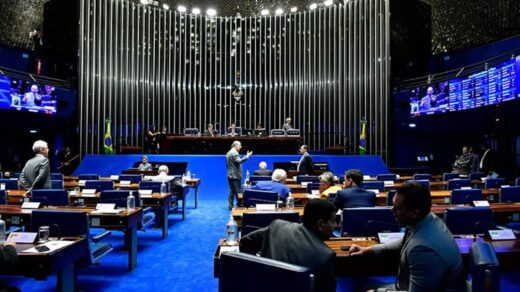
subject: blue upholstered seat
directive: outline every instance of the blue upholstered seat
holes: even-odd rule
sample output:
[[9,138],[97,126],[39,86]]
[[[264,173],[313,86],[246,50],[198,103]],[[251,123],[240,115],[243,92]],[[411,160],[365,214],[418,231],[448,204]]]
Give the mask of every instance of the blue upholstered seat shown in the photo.
[[482,190],[480,189],[456,189],[451,191],[451,204],[468,204],[476,200],[482,200]]
[[51,206],[67,206],[69,203],[67,190],[63,189],[36,189],[31,191],[31,201],[35,202],[39,202],[44,205]]
[[397,175],[395,174],[378,174],[376,178],[377,181],[391,181],[396,182],[397,178]]
[[252,207],[256,206],[257,203],[262,204],[275,204],[278,200],[279,195],[275,192],[266,191],[258,190],[244,190],[243,195],[243,203],[244,207]]
[[383,181],[364,181],[362,185],[363,188],[368,189],[376,189],[380,192],[384,192],[385,187]]
[[483,234],[488,230],[495,227],[493,220],[493,212],[491,208],[487,207],[453,207],[445,210],[444,219],[447,226],[453,234]]
[[472,292],[495,291],[500,291],[500,266],[493,247],[489,242],[481,241],[473,243],[470,250],[470,269],[469,273],[471,277],[469,284]]
[[520,202],[520,186],[510,186],[512,187],[501,188],[499,191],[499,200],[501,203],[510,202]]
[[459,178],[460,176],[459,174],[451,173],[444,173],[443,176],[443,181],[450,181],[448,180]]
[[342,235],[345,236],[372,236],[377,235],[378,232],[386,231],[391,232],[396,232],[400,230],[400,228],[390,207],[368,207],[366,208],[347,208],[343,209]]
[[98,192],[106,190],[112,190],[114,186],[114,185],[113,181],[107,180],[87,180],[85,183],[85,188],[88,189],[96,189],[97,193]]
[[244,212],[242,220],[242,237],[253,231],[259,228],[267,227],[273,220],[279,219],[291,222],[298,223],[300,222],[300,216],[298,212]]
[[447,184],[447,189],[449,190],[460,189],[463,187],[471,187],[471,181],[468,179],[450,179]]

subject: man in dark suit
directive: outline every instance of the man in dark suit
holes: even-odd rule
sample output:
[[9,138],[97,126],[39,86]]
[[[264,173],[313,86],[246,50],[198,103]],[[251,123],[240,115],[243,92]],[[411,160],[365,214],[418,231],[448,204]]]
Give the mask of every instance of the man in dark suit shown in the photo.
[[337,209],[349,208],[364,207],[375,207],[376,195],[374,192],[368,191],[362,188],[363,180],[363,176],[362,172],[358,169],[349,169],[345,174],[345,178],[344,189],[338,192],[333,202]]
[[498,177],[497,168],[497,164],[495,151],[492,149],[490,145],[486,144],[482,145],[483,153],[479,166],[482,172],[486,174],[488,178],[494,178]]
[[308,146],[306,145],[302,145],[299,150],[302,155],[300,159],[297,167],[298,175],[313,175],[314,173],[314,168],[312,160],[308,152]]
[[304,209],[303,224],[293,223],[281,220],[275,220],[268,227],[260,229],[248,234],[240,240],[240,251],[252,254],[259,254],[263,257],[302,266],[309,268],[315,276],[315,291],[329,292],[330,291],[336,291],[335,268],[335,253],[323,242],[329,239],[332,232],[336,224],[336,216],[334,206],[328,200],[314,199],[308,202]]
[[237,141],[234,141],[230,150],[227,152],[226,157],[227,177],[229,186],[229,190],[228,203],[229,211],[233,208],[234,197],[238,201],[238,195],[241,191],[241,187],[242,169],[241,164],[247,160],[253,154],[252,150],[247,152],[246,156],[240,158],[239,152],[242,147],[241,142]]
[[254,175],[267,176],[271,176],[273,172],[274,171],[270,171],[272,170],[267,169],[267,164],[265,161],[261,161],[259,165],[259,169],[254,171]]
[[49,150],[48,145],[45,141],[39,140],[34,143],[32,148],[36,155],[26,163],[20,175],[19,180],[20,185],[27,191],[31,191],[33,189],[50,189],[51,187],[50,162],[49,164],[48,154]]
[[400,225],[406,228],[405,236],[401,239],[393,242],[365,247],[361,247],[355,244],[350,247],[350,255],[355,256],[369,254],[384,254],[400,252],[400,264],[396,283],[382,287],[379,283],[377,291],[399,290],[412,291],[466,291],[466,286],[464,269],[459,248],[452,235],[442,220],[431,212],[431,195],[428,189],[417,183],[408,182],[399,187],[393,199],[393,212]]

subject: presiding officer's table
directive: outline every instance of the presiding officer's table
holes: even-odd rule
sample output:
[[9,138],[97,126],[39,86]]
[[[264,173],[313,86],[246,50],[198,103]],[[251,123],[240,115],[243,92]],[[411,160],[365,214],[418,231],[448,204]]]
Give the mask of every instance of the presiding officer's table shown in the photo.
[[233,141],[239,140],[245,150],[252,150],[257,154],[296,154],[302,142],[303,138],[299,136],[281,137],[233,136],[217,136],[213,137],[205,136],[182,136],[168,135],[162,138],[160,150],[161,154],[219,154],[226,153],[230,148]]

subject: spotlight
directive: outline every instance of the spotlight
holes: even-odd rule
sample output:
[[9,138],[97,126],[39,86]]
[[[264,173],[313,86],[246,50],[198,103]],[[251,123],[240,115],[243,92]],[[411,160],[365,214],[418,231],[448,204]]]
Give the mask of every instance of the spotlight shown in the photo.
[[297,7],[292,7],[290,10],[292,13],[297,12],[298,8],[297,10]]
[[168,4],[164,4],[162,5],[163,9],[168,10],[169,10],[169,5]]
[[148,0],[140,0],[140,3],[144,5],[146,5],[150,4]]
[[180,4],[177,8],[177,11],[181,13],[185,13],[187,10],[187,8],[185,6],[181,5]]
[[326,6],[329,6],[333,4],[333,0],[326,0],[322,3]]
[[198,8],[193,8],[192,10],[192,14],[197,15],[199,15],[201,12],[202,11]]
[[269,15],[269,10],[268,9],[264,9],[262,10],[261,11],[261,15],[265,16]]
[[309,10],[313,10],[316,9],[318,5],[316,3],[312,3],[313,4],[310,4],[309,8],[311,9]]
[[30,130],[29,133],[33,134],[37,133],[37,130]]
[[210,9],[207,9],[206,14],[211,17],[211,16],[215,16],[217,12],[216,11],[216,10],[212,8],[208,8]]
[[277,9],[276,9],[275,13],[276,15],[280,15],[283,14],[284,10],[283,12],[283,9],[279,8]]
[[410,123],[408,126],[411,128],[416,128],[417,125],[414,123]]

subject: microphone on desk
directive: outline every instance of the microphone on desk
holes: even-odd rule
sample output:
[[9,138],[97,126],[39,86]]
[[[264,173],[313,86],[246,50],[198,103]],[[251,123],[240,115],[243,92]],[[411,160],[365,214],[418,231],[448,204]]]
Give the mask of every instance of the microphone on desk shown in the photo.
[[476,221],[473,227],[473,241],[476,241],[477,236],[477,232],[478,232],[480,228],[484,227],[485,229],[483,233],[485,234],[488,231],[496,227],[496,225],[492,223],[483,221]]

